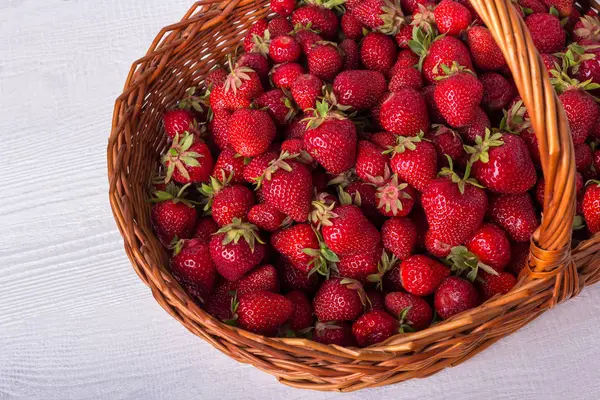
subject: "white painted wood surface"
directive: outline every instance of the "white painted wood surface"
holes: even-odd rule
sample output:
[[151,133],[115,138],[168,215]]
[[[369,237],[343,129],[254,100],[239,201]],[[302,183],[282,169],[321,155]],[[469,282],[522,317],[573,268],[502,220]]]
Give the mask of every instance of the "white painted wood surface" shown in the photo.
[[[249,366],[236,363],[190,334],[156,304],[130,267],[108,205],[105,152],[114,98],[119,94],[131,62],[143,53],[160,28],[181,18],[192,0],[0,0],[0,185],[2,189],[0,196],[0,399],[146,399],[318,399],[343,398],[340,394],[307,392],[284,387],[269,376]],[[344,396],[349,399],[376,398],[413,399],[600,399],[600,285],[553,311],[459,367],[447,370],[431,378]]]

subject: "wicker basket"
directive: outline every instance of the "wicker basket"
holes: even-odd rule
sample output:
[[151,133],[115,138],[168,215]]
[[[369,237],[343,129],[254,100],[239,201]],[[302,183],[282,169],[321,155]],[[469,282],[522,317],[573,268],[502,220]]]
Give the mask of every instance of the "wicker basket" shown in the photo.
[[[125,249],[137,274],[148,285],[159,304],[190,331],[206,340],[219,350],[240,362],[249,363],[275,376],[283,383],[294,387],[321,390],[349,391],[390,384],[417,377],[424,377],[468,359],[501,338],[517,330],[553,306],[579,293],[583,287],[600,280],[599,235],[571,249],[571,229],[575,208],[575,166],[572,143],[567,121],[524,23],[508,0],[469,0],[491,31],[507,59],[516,84],[532,119],[532,124],[538,138],[546,185],[543,220],[531,241],[530,268],[523,269],[517,285],[511,292],[423,331],[397,335],[380,344],[363,349],[324,345],[305,339],[267,338],[228,326],[204,312],[177,283],[166,268],[168,257],[151,229],[147,187],[153,170],[167,142],[160,128],[162,111],[182,97],[187,87],[201,84],[206,73],[237,46],[253,22],[269,15],[268,0],[204,0],[195,3],[182,20],[161,30],[145,56],[134,63],[127,79],[123,93],[116,102],[108,151],[108,168],[110,183],[110,200],[115,218],[125,243]],[[583,10],[591,6],[579,4]]]

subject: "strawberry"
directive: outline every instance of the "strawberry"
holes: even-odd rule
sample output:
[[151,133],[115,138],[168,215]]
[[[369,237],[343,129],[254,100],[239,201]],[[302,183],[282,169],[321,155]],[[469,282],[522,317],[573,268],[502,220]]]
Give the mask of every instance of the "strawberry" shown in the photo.
[[316,76],[308,74],[303,74],[298,77],[291,87],[292,96],[294,100],[303,111],[307,111],[316,107],[318,97],[320,97],[322,93],[323,82]]
[[265,247],[258,235],[256,226],[248,223],[244,223],[237,219],[234,219],[233,223],[224,226],[213,236],[210,242],[210,253],[218,272],[227,279],[233,281],[239,280],[243,275],[261,262],[265,253]]
[[517,0],[517,5],[524,9],[530,9],[532,14],[539,13],[547,13],[548,9],[545,5],[542,0]]
[[445,279],[439,286],[435,293],[434,302],[436,313],[443,319],[447,319],[462,312],[480,305],[480,299],[476,289],[469,281],[453,276]]
[[295,37],[298,42],[301,46],[304,53],[307,54],[309,53],[315,44],[324,40],[320,35],[313,30],[306,26],[300,25],[296,25],[294,32]]
[[382,310],[375,310],[366,313],[356,320],[352,327],[352,332],[359,346],[364,347],[372,345],[383,341],[398,333],[399,328],[399,324],[397,320],[386,312]]
[[222,68],[218,66],[212,70],[206,75],[205,80],[205,84],[208,89],[212,89],[215,86],[225,82],[227,78],[227,72]]
[[519,276],[522,270],[525,268],[529,261],[530,251],[530,242],[523,242],[521,243],[514,243],[511,248],[511,253],[512,255],[510,263],[507,269],[510,272],[515,276]]
[[383,225],[381,229],[381,235],[383,246],[399,259],[404,260],[410,257],[416,247],[417,241],[417,229],[413,222],[408,218],[397,217],[388,219]]
[[386,80],[383,74],[377,71],[359,70],[352,70],[350,71],[344,71],[337,75],[333,84],[333,90],[339,104],[350,107],[354,110],[359,111],[367,110],[373,107],[385,93],[387,84]]
[[219,226],[223,226],[232,223],[235,218],[242,220],[246,220],[249,211],[255,203],[252,191],[246,187],[241,185],[232,185],[223,188],[216,192],[212,200],[212,216]]
[[388,0],[365,0],[358,3],[352,10],[352,15],[356,17],[361,23],[370,28],[386,35],[394,35],[398,32],[400,28],[405,22],[404,14],[399,4],[393,2]]
[[359,206],[367,218],[378,225],[382,218],[382,215],[378,212],[377,207],[378,200],[377,197],[377,189],[373,184],[357,181],[356,181],[349,184],[345,189],[350,196],[354,199],[360,199],[360,206]]
[[392,315],[397,316],[400,321],[400,327],[403,331],[407,331],[411,332],[425,329],[431,324],[433,317],[433,313],[430,305],[424,299],[408,293],[398,292],[391,292],[386,295],[385,300],[385,309]]
[[438,155],[438,165],[442,165],[447,166],[447,160],[446,155],[450,157],[452,160],[461,164],[465,161],[466,154],[461,136],[455,131],[442,125],[434,125],[435,130],[430,131],[427,137],[435,147]]
[[511,245],[503,230],[496,225],[491,223],[484,223],[465,243],[466,249],[478,257],[479,261],[491,267],[498,272],[502,272],[511,260]]
[[389,156],[383,154],[384,149],[377,145],[368,141],[363,140],[358,143],[357,156],[355,166],[356,175],[365,182],[369,182],[372,178],[384,175],[385,169],[390,160]]
[[452,68],[442,65],[441,67],[445,74],[438,82],[434,91],[434,100],[441,114],[450,126],[457,128],[465,127],[472,123],[476,116],[477,108],[481,102],[483,97],[484,87],[474,74],[470,71],[453,64]]
[[531,14],[524,20],[530,33],[534,44],[540,53],[555,53],[563,50],[566,45],[566,33],[561,25],[559,18],[551,14]]
[[315,257],[320,254],[320,242],[313,228],[307,223],[301,223],[278,231],[271,236],[271,245],[281,254],[295,267],[304,272],[310,272],[315,267],[319,265],[315,264]]
[[307,54],[307,62],[309,73],[318,77],[326,81],[332,81],[343,67],[343,58],[336,44],[331,42],[317,42]]
[[267,111],[273,120],[278,126],[282,126],[288,124],[294,117],[297,111],[291,99],[280,89],[274,89],[264,93],[257,98],[254,103],[257,108]]
[[426,132],[429,128],[430,123],[429,119],[426,102],[421,94],[413,89],[407,87],[400,89],[394,93],[383,96],[378,119],[382,127],[387,131],[403,136],[413,136],[421,131]]
[[588,230],[593,234],[600,231],[600,182],[593,180],[589,182],[584,195],[582,204],[583,214]]
[[231,58],[229,58],[229,68],[231,72],[228,74],[226,79],[223,83],[214,86],[210,94],[210,104],[213,110],[218,109],[224,109],[231,111],[248,107],[253,99],[262,94],[264,90],[260,81],[260,77],[253,69],[237,65],[233,65]]
[[261,177],[269,166],[271,161],[273,161],[277,159],[279,155],[276,151],[269,151],[258,156],[253,158],[246,166],[244,170],[244,180],[249,183],[255,184],[259,182]]
[[381,248],[374,251],[367,253],[357,253],[340,257],[338,262],[336,263],[339,274],[341,276],[357,280],[366,284],[368,276],[377,273],[378,269],[378,265],[381,255]]
[[246,53],[254,52],[258,52],[264,54],[268,53],[268,41],[270,38],[270,34],[268,31],[268,23],[265,19],[257,20],[247,32],[244,38],[243,46]]
[[345,322],[318,322],[315,327],[313,338],[315,341],[323,344],[333,344],[346,347],[355,345],[356,343],[353,335],[352,334],[351,326]]
[[380,234],[372,223],[368,220],[357,206],[351,205],[344,205],[333,208],[334,216],[329,222],[323,221],[324,225],[322,229],[323,238],[328,247],[340,257],[352,254],[373,252],[378,248],[380,241]]
[[170,261],[170,266],[171,270],[180,283],[187,288],[190,293],[201,299],[206,299],[211,293],[214,287],[217,277],[217,273],[210,256],[209,245],[198,238],[188,240],[180,240],[175,247],[174,253]]
[[302,49],[300,45],[293,37],[287,35],[283,35],[278,37],[271,40],[269,48],[269,55],[275,63],[292,62],[297,61],[300,57],[302,53]]
[[272,81],[275,87],[283,89],[291,89],[292,85],[299,76],[305,73],[305,70],[303,66],[297,63],[282,63],[274,66],[269,74]]
[[384,176],[373,179],[372,182],[377,185],[377,210],[383,215],[389,217],[402,217],[408,215],[412,210],[416,200],[416,191],[406,183],[399,182],[397,173],[390,176],[389,168],[386,165],[386,170]]
[[396,92],[402,88],[407,87],[417,90],[421,89],[423,86],[423,82],[421,74],[417,69],[410,67],[406,67],[404,68],[400,68],[395,71],[389,83],[389,87],[388,88],[390,92]]
[[304,163],[308,165],[313,164],[314,160],[312,158],[304,149],[304,139],[289,139],[281,142],[281,151],[286,152],[293,155],[297,155],[297,160]]
[[412,33],[414,26],[412,25],[406,24],[401,26],[397,34],[394,35],[394,38],[398,46],[402,49],[410,49],[409,43],[412,38]]
[[402,285],[401,272],[399,263],[390,267],[388,271],[383,277],[383,281],[382,282],[383,286],[386,291],[403,291],[404,289]]
[[247,293],[261,291],[267,291],[275,293],[279,292],[279,283],[276,269],[271,265],[267,264],[256,268],[251,271],[244,277],[237,282],[237,295],[240,296]]
[[299,117],[294,118],[285,128],[284,135],[284,139],[303,139],[305,134],[308,123],[308,120],[305,118],[309,116],[306,114],[304,114]]
[[313,305],[316,316],[318,320],[323,322],[334,321],[350,321],[354,320],[363,313],[366,301],[366,295],[362,286],[358,281],[352,279],[342,278],[332,278],[322,283],[313,300]]
[[155,197],[152,201],[156,203],[151,210],[151,219],[153,228],[161,242],[165,247],[169,246],[175,238],[180,239],[186,239],[190,237],[193,231],[196,222],[197,214],[193,204],[183,198],[183,194],[187,188],[188,184],[179,189],[172,183],[167,185],[165,191],[158,191],[154,193]]
[[480,75],[479,79],[484,89],[481,105],[491,111],[500,110],[506,108],[515,96],[515,90],[513,85],[503,76],[494,72],[487,72]]
[[232,304],[233,296],[237,288],[238,282],[234,282],[223,280],[216,285],[211,295],[209,296],[204,305],[206,312],[222,321],[232,319]]
[[310,171],[305,165],[295,161],[291,161],[289,155],[284,153],[279,159],[272,161],[262,180],[265,202],[288,216],[295,221],[302,222],[307,220],[312,196],[312,177]]
[[286,216],[275,208],[267,204],[257,204],[252,207],[248,213],[248,221],[255,225],[261,229],[271,232],[273,232],[280,228],[286,222]]
[[270,0],[270,7],[272,11],[283,17],[287,17],[291,15],[295,8],[295,0]]
[[199,240],[203,243],[209,243],[211,238],[214,233],[216,233],[219,228],[216,222],[209,216],[207,217],[203,217],[199,219],[197,223],[193,234],[193,238]]
[[223,150],[228,147],[229,139],[228,127],[229,125],[229,120],[231,116],[231,113],[225,110],[220,109],[216,110],[213,110],[213,118],[208,124],[208,130],[210,134],[210,138],[212,139],[219,149]]
[[396,60],[397,56],[396,44],[394,42],[392,38],[384,34],[376,32],[371,32],[365,36],[360,47],[360,56],[362,63],[367,69],[381,72],[385,75],[388,75]]
[[417,296],[426,296],[435,292],[438,287],[450,274],[450,269],[437,261],[424,255],[414,255],[401,262],[399,269],[402,286],[407,292]]
[[579,144],[574,145],[574,149],[576,170],[583,173],[591,167],[593,161],[592,156],[592,152],[589,146],[585,143]]
[[539,224],[529,193],[515,195],[499,195],[491,198],[488,213],[491,220],[502,228],[508,235],[511,240],[518,242],[528,242]]
[[422,58],[419,65],[423,73],[426,82],[430,84],[436,82],[436,78],[442,76],[446,73],[440,66],[444,65],[449,66],[456,64],[470,70],[473,69],[471,58],[469,51],[465,44],[455,37],[449,36],[439,36],[433,40],[430,34],[425,34],[422,29],[415,29],[413,32],[413,39],[410,43],[414,52]]
[[363,36],[363,32],[364,26],[362,22],[351,13],[345,13],[341,19],[341,29],[344,34],[348,39],[355,40],[360,40]]
[[410,14],[413,14],[419,11],[419,5],[424,5],[431,2],[431,0],[401,0],[400,2],[403,10]]
[[291,265],[288,260],[284,260],[279,269],[279,274],[282,290],[285,291],[299,290],[305,293],[315,293],[319,286],[319,274],[311,274],[303,272]]
[[392,154],[391,165],[392,170],[399,178],[420,191],[425,190],[429,183],[436,178],[437,170],[437,154],[434,145],[423,139],[422,131],[420,134],[414,137],[406,137],[398,136],[396,146],[387,150]]
[[576,87],[572,87],[558,96],[562,104],[568,119],[574,144],[579,144],[584,143],[587,138],[590,134],[594,126],[595,121],[597,120],[600,114],[600,108],[591,95],[585,91]]
[[395,75],[399,69],[404,68],[413,68],[417,66],[419,62],[419,58],[410,48],[405,50],[401,50],[398,54],[396,61],[390,72],[390,76]]
[[478,136],[485,137],[486,129],[491,128],[491,124],[489,119],[486,113],[479,107],[477,107],[474,118],[469,125],[458,129],[458,131],[461,135],[463,139],[466,143],[475,143],[476,137]]
[[384,296],[383,293],[377,290],[369,290],[371,291],[367,291],[368,302],[369,306],[369,311],[378,310],[385,310]]
[[[338,18],[333,11],[325,7],[330,5],[325,3],[323,6],[308,4],[310,5],[301,6],[293,12],[291,19],[292,24],[296,26],[299,24],[305,26],[309,24],[312,29],[319,31],[324,38],[328,40],[335,38],[338,30],[339,23]],[[332,2],[331,6],[337,6],[336,2]]]
[[377,145],[383,149],[387,149],[389,147],[393,147],[397,144],[396,135],[390,132],[378,132],[371,135],[370,140],[373,143]]
[[310,301],[303,292],[296,290],[285,295],[286,298],[292,303],[293,311],[289,321],[289,327],[294,331],[300,331],[313,325],[313,309]]
[[577,42],[587,41],[594,42],[600,42],[600,21],[598,17],[594,16],[587,15],[580,18],[575,25],[572,34],[573,40]]
[[319,102],[309,123],[304,138],[305,149],[317,162],[323,166],[328,173],[336,175],[344,172],[351,168],[355,163],[356,158],[357,136],[356,129],[353,123],[341,115],[331,111],[330,107],[325,100]]
[[431,120],[434,124],[446,124],[446,122],[442,116],[436,103],[435,102],[434,95],[435,89],[435,85],[424,86],[420,91],[421,94],[425,100],[427,107],[428,112]]
[[477,180],[487,187],[490,191],[498,193],[519,194],[525,193],[535,185],[537,177],[535,169],[525,142],[519,136],[507,133],[499,133],[492,134],[488,129],[484,138],[477,136],[475,146],[464,147],[471,156],[473,174]]
[[270,20],[268,24],[268,28],[270,35],[271,39],[273,40],[281,36],[288,35],[293,31],[293,27],[287,18],[281,18],[277,17]]
[[507,293],[517,284],[517,279],[511,274],[506,272],[502,272],[497,275],[493,275],[481,271],[480,276],[480,280],[477,281],[477,286],[484,302],[497,295],[502,295]]
[[592,154],[593,162],[593,166],[596,171],[600,171],[600,150],[595,150]]
[[543,3],[550,9],[554,7],[560,16],[560,17],[564,17],[568,16],[572,14],[574,10],[574,0],[542,0]]
[[176,133],[170,148],[162,158],[162,161],[166,168],[166,177],[165,182],[169,182],[172,179],[182,184],[208,181],[214,162],[210,150],[206,144],[187,132],[181,137]]
[[219,155],[211,173],[212,177],[223,180],[224,177],[231,177],[231,183],[237,184],[238,183],[244,183],[244,172],[247,159],[239,155],[232,149],[228,147],[223,150]]
[[276,127],[271,117],[265,110],[241,109],[234,112],[229,121],[229,143],[236,152],[246,157],[253,157],[266,152],[276,135]]
[[256,72],[260,78],[264,82],[268,77],[270,67],[269,62],[266,56],[260,53],[244,53],[237,58],[236,65],[239,67],[244,67],[249,68]]
[[486,71],[492,71],[499,70],[507,66],[503,53],[487,28],[483,26],[472,26],[467,32],[467,42],[474,63],[477,68]]
[[351,70],[355,70],[359,69],[360,63],[360,55],[359,48],[355,41],[349,39],[345,39],[340,43],[339,48],[342,53],[344,62],[342,69],[344,71]]
[[[582,82],[586,82],[590,80],[594,84],[600,84],[600,48],[597,44],[583,45],[578,50],[580,54],[583,49],[583,54],[578,55],[576,60],[573,62],[573,66],[571,69],[577,79]],[[569,48],[575,47],[577,45],[571,45]],[[596,90],[592,93],[597,94],[598,90]],[[587,43],[591,41],[581,41]],[[598,43],[594,41],[590,43]]]
[[194,126],[195,121],[193,115],[190,111],[183,109],[175,109],[165,112],[163,115],[163,124],[166,135],[171,139],[174,139],[177,133],[181,136],[187,131],[190,131]]
[[452,36],[458,36],[460,33],[468,28],[472,21],[472,17],[470,11],[464,6],[456,1],[448,0],[442,0],[436,7],[434,11],[435,21],[440,33]]
[[265,291],[248,293],[240,296],[238,305],[234,306],[237,314],[237,322],[240,327],[251,332],[268,336],[272,336],[276,334],[278,328],[284,324],[292,316],[293,310],[293,306],[291,301],[281,295]]

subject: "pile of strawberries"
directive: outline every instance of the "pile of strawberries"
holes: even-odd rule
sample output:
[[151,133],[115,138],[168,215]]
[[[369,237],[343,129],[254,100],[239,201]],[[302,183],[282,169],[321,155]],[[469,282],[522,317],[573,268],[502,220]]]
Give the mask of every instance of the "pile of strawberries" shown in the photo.
[[[170,268],[177,279],[215,318],[262,335],[308,337],[319,342],[347,346],[369,346],[398,333],[421,330],[511,290],[527,260],[530,237],[540,223],[544,186],[537,140],[500,49],[467,0],[399,0],[304,0],[271,0],[272,19],[254,21],[243,39],[244,54],[231,54],[224,67],[211,70],[202,87],[189,89],[176,108],[164,113],[164,130],[170,142],[154,181],[152,220],[157,237],[172,253]],[[594,96],[600,87],[600,21],[594,12],[581,16],[571,0],[516,0],[513,6],[523,17],[542,56],[566,112],[572,132],[576,156],[579,224],[576,239],[600,231],[600,182],[592,181],[600,170],[600,150],[594,150],[600,138],[600,110]]]

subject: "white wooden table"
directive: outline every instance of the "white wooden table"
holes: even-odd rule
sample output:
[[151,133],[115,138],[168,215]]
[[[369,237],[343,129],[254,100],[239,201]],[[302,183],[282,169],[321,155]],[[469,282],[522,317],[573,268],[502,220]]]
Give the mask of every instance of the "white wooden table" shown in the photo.
[[[0,399],[113,399],[316,399],[343,398],[340,394],[310,392],[291,389],[278,384],[275,379],[252,367],[236,363],[185,330],[155,303],[150,293],[133,272],[126,257],[108,205],[105,153],[114,99],[119,94],[131,62],[143,53],[160,28],[178,20],[193,1],[187,0],[0,0],[0,261]],[[376,398],[413,399],[600,399],[600,286],[595,286],[466,363],[428,379],[342,396],[349,399]]]

